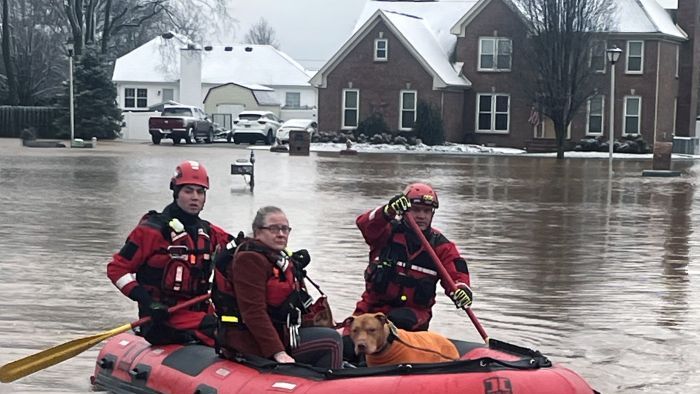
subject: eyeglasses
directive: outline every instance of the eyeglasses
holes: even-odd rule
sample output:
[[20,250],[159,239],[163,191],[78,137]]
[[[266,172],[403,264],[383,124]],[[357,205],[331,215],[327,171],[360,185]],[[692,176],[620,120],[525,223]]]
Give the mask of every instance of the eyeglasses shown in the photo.
[[263,229],[264,229],[269,231],[273,233],[280,233],[287,234],[291,232],[292,228],[288,226],[284,225],[270,225],[268,226],[262,226],[258,228]]

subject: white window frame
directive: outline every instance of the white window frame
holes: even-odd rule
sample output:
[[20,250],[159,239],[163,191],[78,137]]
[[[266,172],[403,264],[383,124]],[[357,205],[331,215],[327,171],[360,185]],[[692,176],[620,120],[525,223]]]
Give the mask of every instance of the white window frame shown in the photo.
[[[285,92],[285,106],[283,107],[290,109],[297,109],[301,108],[301,92]],[[295,96],[297,97],[296,101],[299,103],[295,106],[289,104],[290,98],[290,96]]]
[[[624,96],[623,122],[622,135],[629,135],[640,134],[641,130],[641,123],[642,101],[642,97],[635,95]],[[628,114],[628,101],[632,99],[638,99],[639,102],[638,107],[638,114],[634,115]],[[627,121],[628,117],[637,117],[637,131],[632,133],[627,132]]]
[[[388,39],[384,38],[378,38],[374,40],[374,61],[383,62],[388,61]],[[384,43],[384,47],[382,48],[379,47],[380,43]]]
[[[586,135],[597,136],[604,135],[605,131],[605,95],[595,95],[587,100],[586,125]],[[590,131],[591,122],[590,121],[592,115],[599,115],[601,119],[601,131],[598,133]],[[592,100],[600,97],[601,103],[600,110],[600,114],[591,114],[591,106]]]
[[[607,44],[606,41],[594,41],[590,49],[589,58],[589,66],[595,73],[604,74],[606,73],[608,63],[606,53]],[[602,52],[601,56],[602,60],[602,69],[595,69],[593,63],[594,53],[596,49],[600,49]]]
[[[510,94],[502,93],[478,93],[476,103],[476,112],[475,127],[476,133],[501,134],[509,134],[511,116],[510,118]],[[491,96],[491,109],[489,112],[491,119],[490,129],[479,129],[479,116],[481,112],[479,107],[483,96]],[[496,120],[497,114],[506,114],[507,118],[507,126],[505,130],[495,130]],[[508,107],[507,112],[497,112],[496,107],[497,97],[507,97],[508,101]]]
[[[148,91],[146,88],[126,87],[124,89],[124,108],[139,109],[148,108]],[[134,106],[128,106],[127,104],[127,100],[133,100]],[[129,95],[127,94],[130,89],[134,95]],[[143,101],[143,105],[139,105],[141,100]],[[140,95],[141,92],[144,95]]]
[[[401,90],[400,93],[399,116],[398,123],[399,121],[399,130],[405,131],[408,130],[412,130],[416,120],[417,114],[417,90]],[[413,111],[413,124],[409,127],[404,127],[403,122],[403,117],[404,113],[409,111]],[[404,108],[404,94],[413,94],[413,108]]]
[[[477,62],[477,71],[503,72],[507,72],[511,71],[512,65],[512,41],[510,38],[502,37],[479,37],[479,42]],[[499,48],[502,42],[508,42],[510,47],[510,51],[508,54],[508,66],[505,68],[499,68],[498,64]],[[493,63],[493,67],[488,68],[482,66],[482,56],[490,56],[488,55],[483,55],[483,47],[486,42],[490,42],[493,48],[493,53],[491,54]]]
[[[644,41],[640,40],[631,40],[627,42],[626,47],[626,74],[643,74],[644,70],[644,47],[645,49]],[[630,64],[630,58],[640,58],[640,70],[630,70],[629,66]],[[632,55],[630,48],[632,44],[640,44],[640,55]]]
[[[342,101],[341,124],[341,129],[345,130],[349,130],[356,129],[359,124],[359,113],[360,93],[359,89],[343,89],[342,94]],[[356,93],[356,107],[351,108],[346,106],[347,94],[352,92]],[[355,110],[355,125],[347,125],[346,118],[346,110]]]

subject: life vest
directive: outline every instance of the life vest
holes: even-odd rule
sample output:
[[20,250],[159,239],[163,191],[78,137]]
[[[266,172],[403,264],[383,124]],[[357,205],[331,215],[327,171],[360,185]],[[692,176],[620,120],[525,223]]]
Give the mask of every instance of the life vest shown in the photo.
[[[251,239],[246,239],[236,247],[232,242],[228,244],[226,249],[216,257],[214,283],[211,296],[219,322],[224,325],[234,325],[240,328],[245,328],[245,324],[238,307],[233,286],[227,275],[228,269],[233,265],[239,252],[246,251],[251,251],[259,253],[265,256],[272,266],[273,274],[267,280],[266,287],[267,311],[274,325],[280,328],[288,323],[289,314],[298,309],[300,314],[305,314],[313,301],[304,286],[301,275],[296,269],[294,264],[286,253],[278,253]],[[294,318],[300,318],[300,315]]]
[[167,245],[160,249],[140,267],[136,274],[137,281],[149,289],[154,300],[173,306],[178,300],[190,298],[207,293],[209,289],[209,280],[213,269],[212,256],[212,244],[210,236],[210,227],[207,221],[200,220],[196,228],[196,239],[192,239],[180,221],[165,214],[151,211],[142,218],[141,224],[159,230]]
[[[387,304],[393,307],[429,307],[434,303],[437,283],[439,278],[435,265],[428,252],[421,245],[417,250],[410,252],[405,232],[397,231],[398,225],[394,224],[391,236],[386,246],[382,248],[377,258],[370,262],[365,272],[365,278],[367,289],[373,296],[373,302]],[[449,242],[442,234],[431,232],[428,237],[429,244],[434,247]]]

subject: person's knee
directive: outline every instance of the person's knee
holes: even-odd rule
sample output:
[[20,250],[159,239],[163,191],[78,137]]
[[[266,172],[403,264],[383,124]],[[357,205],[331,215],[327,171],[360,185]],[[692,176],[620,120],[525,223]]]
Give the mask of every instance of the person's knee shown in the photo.
[[398,308],[390,311],[387,315],[388,319],[398,328],[403,329],[409,331],[416,331],[417,329],[418,319],[415,313],[411,309],[405,308]]

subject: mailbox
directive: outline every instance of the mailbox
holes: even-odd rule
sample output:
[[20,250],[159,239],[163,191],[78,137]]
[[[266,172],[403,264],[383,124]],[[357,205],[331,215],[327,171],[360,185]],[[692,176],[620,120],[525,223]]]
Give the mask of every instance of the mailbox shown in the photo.
[[233,163],[231,165],[231,175],[253,175],[253,164],[250,160],[246,159],[238,159]]

